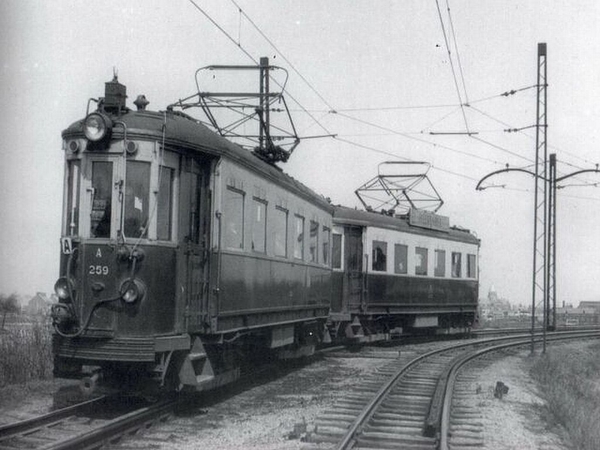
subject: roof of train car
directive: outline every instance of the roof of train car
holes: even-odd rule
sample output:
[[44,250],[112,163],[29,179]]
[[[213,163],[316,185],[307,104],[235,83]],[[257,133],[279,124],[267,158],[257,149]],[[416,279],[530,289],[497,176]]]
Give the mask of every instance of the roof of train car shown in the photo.
[[452,240],[480,245],[480,240],[475,235],[468,230],[455,227],[451,227],[444,231],[424,228],[412,225],[410,225],[407,217],[391,216],[375,212],[361,210],[340,206],[334,206],[334,224],[344,224],[367,227],[375,227],[395,230],[408,233],[434,237],[447,240]]
[[[141,111],[129,110],[116,118],[111,118],[125,124],[128,139],[149,139],[163,141],[163,124],[164,126],[164,143],[167,148],[182,148],[189,149],[215,156],[224,156],[260,174],[269,180],[289,189],[321,207],[331,212],[332,206],[326,199],[290,176],[286,174],[279,168],[267,163],[249,151],[234,143],[220,136],[198,121],[190,116],[180,112],[166,111],[158,112],[145,110]],[[83,137],[83,119],[74,123],[61,133],[64,138]],[[117,126],[112,129],[112,139],[123,139],[124,132],[123,127]]]

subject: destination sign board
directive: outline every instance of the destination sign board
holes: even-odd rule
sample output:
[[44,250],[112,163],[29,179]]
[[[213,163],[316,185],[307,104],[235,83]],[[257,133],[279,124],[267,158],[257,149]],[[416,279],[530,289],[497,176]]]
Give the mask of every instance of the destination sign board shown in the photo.
[[413,226],[435,230],[444,231],[448,231],[450,226],[449,217],[438,215],[432,212],[415,209],[414,208],[410,210],[409,217],[409,224]]

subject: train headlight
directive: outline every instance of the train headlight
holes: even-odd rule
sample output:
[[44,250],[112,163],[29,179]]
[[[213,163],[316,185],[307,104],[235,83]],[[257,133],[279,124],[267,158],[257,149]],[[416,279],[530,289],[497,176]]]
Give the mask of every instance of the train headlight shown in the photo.
[[59,299],[64,300],[71,298],[71,293],[73,289],[73,283],[66,277],[60,277],[56,282],[54,286],[55,292]]
[[91,141],[96,142],[103,140],[109,133],[112,128],[112,123],[111,119],[107,116],[103,114],[98,112],[94,112],[87,116],[84,122],[83,128],[85,136]]
[[145,286],[140,280],[136,279],[128,279],[121,284],[120,292],[121,298],[125,303],[132,304],[138,301],[141,301],[145,294]]

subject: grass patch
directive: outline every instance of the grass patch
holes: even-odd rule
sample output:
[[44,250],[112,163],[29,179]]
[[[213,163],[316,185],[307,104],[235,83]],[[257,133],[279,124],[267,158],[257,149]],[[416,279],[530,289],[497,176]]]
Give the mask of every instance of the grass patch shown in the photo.
[[548,412],[556,422],[562,425],[569,434],[574,447],[583,450],[597,450],[600,442],[600,429],[598,425],[600,421],[600,359],[597,354],[600,350],[600,344],[594,344],[583,348],[575,348],[570,346],[553,348],[547,353],[541,356],[532,366],[530,370],[531,375],[538,384],[541,395],[546,401]]
[[33,380],[48,379],[52,377],[53,362],[51,348],[51,328],[48,318],[42,316],[37,320],[24,320],[19,323],[7,324],[6,328],[0,331],[0,387],[12,384],[23,384]]

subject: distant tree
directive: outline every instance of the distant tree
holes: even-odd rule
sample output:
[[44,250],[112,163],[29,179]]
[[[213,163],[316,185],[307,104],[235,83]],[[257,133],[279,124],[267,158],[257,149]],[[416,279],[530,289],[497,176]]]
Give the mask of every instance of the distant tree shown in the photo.
[[3,294],[0,294],[0,312],[3,314],[2,325],[0,329],[4,329],[4,327],[7,313],[15,313],[19,311],[19,304],[17,295],[18,294],[14,293],[7,296]]

